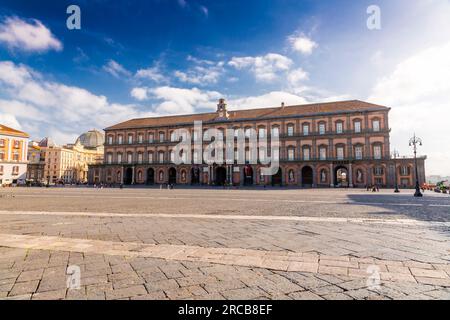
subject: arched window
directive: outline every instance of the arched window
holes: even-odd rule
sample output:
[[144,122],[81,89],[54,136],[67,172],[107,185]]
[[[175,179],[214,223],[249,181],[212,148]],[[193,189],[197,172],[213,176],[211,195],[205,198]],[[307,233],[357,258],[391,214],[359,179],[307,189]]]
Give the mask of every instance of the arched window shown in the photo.
[[309,146],[303,146],[302,150],[303,152],[303,160],[306,161],[312,160],[311,159],[311,147]]
[[345,145],[341,144],[337,144],[339,145],[336,145],[336,158],[339,160],[344,160],[345,156]]
[[294,161],[295,159],[295,148],[293,147],[288,147],[287,151],[288,161]]
[[354,156],[356,160],[362,160],[364,156],[364,146],[361,144],[356,144],[354,148]]
[[133,161],[133,154],[132,152],[128,152],[127,155],[127,161],[130,165]]
[[379,160],[382,158],[382,145],[381,143],[377,143],[373,145],[373,155],[374,159]]
[[319,122],[318,126],[319,132],[320,135],[324,135],[326,132],[326,123],[324,121],[320,121],[322,122]]
[[148,154],[148,163],[153,163],[154,159],[153,158],[154,156],[152,151],[149,151]]
[[319,159],[323,161],[327,159],[328,147],[325,145],[323,145],[319,147]]
[[295,125],[293,124],[288,124],[287,129],[287,135],[290,137],[294,136],[295,132]]
[[277,138],[279,137],[279,133],[280,131],[279,126],[273,126],[271,130],[271,135],[273,138]]
[[341,120],[340,120],[336,122],[336,133],[338,134],[342,134],[344,131],[344,122]]
[[164,163],[164,152],[162,151],[161,150],[158,154],[158,159],[159,163]]
[[355,119],[353,122],[354,128],[354,132],[357,133],[361,133],[362,131],[362,121],[359,119]]
[[122,163],[123,159],[122,158],[122,153],[118,153],[117,156],[117,161],[119,164]]

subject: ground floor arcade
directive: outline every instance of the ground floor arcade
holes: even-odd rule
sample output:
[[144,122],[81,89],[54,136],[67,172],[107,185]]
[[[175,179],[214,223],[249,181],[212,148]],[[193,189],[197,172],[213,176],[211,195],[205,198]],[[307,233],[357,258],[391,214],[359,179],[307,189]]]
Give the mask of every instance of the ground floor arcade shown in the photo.
[[[415,183],[414,159],[403,159],[399,161],[377,161],[369,162],[345,161],[339,162],[281,163],[276,174],[269,176],[263,174],[261,165],[256,165],[161,165],[139,164],[105,165],[92,166],[89,171],[89,183],[97,183],[135,185],[156,185],[163,184],[202,185],[267,186],[316,187],[356,187],[363,188],[369,185],[376,185],[382,187],[394,187],[396,183],[402,188],[413,188]],[[424,159],[418,162],[419,179],[420,183],[425,183]]]

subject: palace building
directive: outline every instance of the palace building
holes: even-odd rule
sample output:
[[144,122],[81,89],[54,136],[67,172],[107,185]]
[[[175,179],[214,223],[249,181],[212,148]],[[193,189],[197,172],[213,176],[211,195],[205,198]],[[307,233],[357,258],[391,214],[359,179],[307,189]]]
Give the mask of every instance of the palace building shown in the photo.
[[10,185],[25,184],[26,180],[27,164],[28,141],[29,135],[26,133],[0,124],[0,186]]
[[[276,185],[304,187],[365,187],[371,185],[377,185],[381,187],[394,187],[396,179],[399,187],[412,188],[415,184],[414,157],[407,157],[396,159],[391,158],[389,116],[390,108],[357,100],[292,106],[285,106],[283,102],[280,107],[234,111],[228,110],[225,101],[220,99],[216,112],[200,114],[134,119],[105,128],[104,164],[89,166],[89,183],[137,185],[169,184],[192,185],[232,185],[239,186]],[[202,121],[203,130],[214,128],[223,133],[227,130],[246,133],[252,128],[259,138],[279,138],[279,152],[270,156],[278,158],[280,163],[278,172],[270,177],[261,173],[265,166],[259,163],[209,164],[205,163],[195,164],[187,163],[175,165],[173,148],[181,141],[173,134],[178,129],[187,129],[191,134],[192,140],[199,139],[194,130],[195,121]],[[425,156],[417,159],[420,184],[425,182]],[[192,148],[191,159],[198,159],[197,149]],[[246,145],[245,156],[249,160],[250,149]],[[212,142],[202,141],[205,147]]]

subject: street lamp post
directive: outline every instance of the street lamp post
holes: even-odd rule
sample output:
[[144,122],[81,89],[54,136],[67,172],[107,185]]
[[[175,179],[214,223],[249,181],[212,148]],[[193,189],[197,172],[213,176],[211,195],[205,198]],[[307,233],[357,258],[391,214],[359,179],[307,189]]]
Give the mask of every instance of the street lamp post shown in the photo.
[[399,156],[399,152],[396,150],[394,150],[393,155],[394,159],[395,177],[395,188],[394,192],[396,193],[400,193],[399,187],[398,186],[398,181],[397,164],[397,159]]
[[414,197],[423,197],[422,192],[421,194],[420,187],[418,174],[417,155],[417,148],[418,146],[422,146],[422,140],[414,134],[414,136],[410,139],[409,144],[409,146],[412,146],[414,151],[415,174],[416,180],[415,187],[416,191],[415,192]]

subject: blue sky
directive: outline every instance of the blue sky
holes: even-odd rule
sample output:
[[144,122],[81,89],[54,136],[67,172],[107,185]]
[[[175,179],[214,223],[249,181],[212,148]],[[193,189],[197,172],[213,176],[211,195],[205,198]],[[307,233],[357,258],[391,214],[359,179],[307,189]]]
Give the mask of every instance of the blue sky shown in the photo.
[[[68,1],[18,1],[0,0],[0,122],[18,127],[29,132],[36,139],[49,135],[60,143],[68,143],[85,130],[104,127],[134,117],[212,111],[218,98],[225,97],[232,109],[277,106],[283,101],[290,104],[336,100],[359,99],[391,106],[392,147],[406,155],[411,153],[406,143],[415,130],[426,142],[421,152],[429,155],[428,173],[450,174],[450,147],[444,149],[450,97],[450,4],[448,0],[389,1],[259,0],[236,1],[232,0]],[[81,7],[81,30],[68,30],[66,26],[66,7],[75,3]],[[381,10],[381,30],[367,29],[367,6],[377,4]]]

